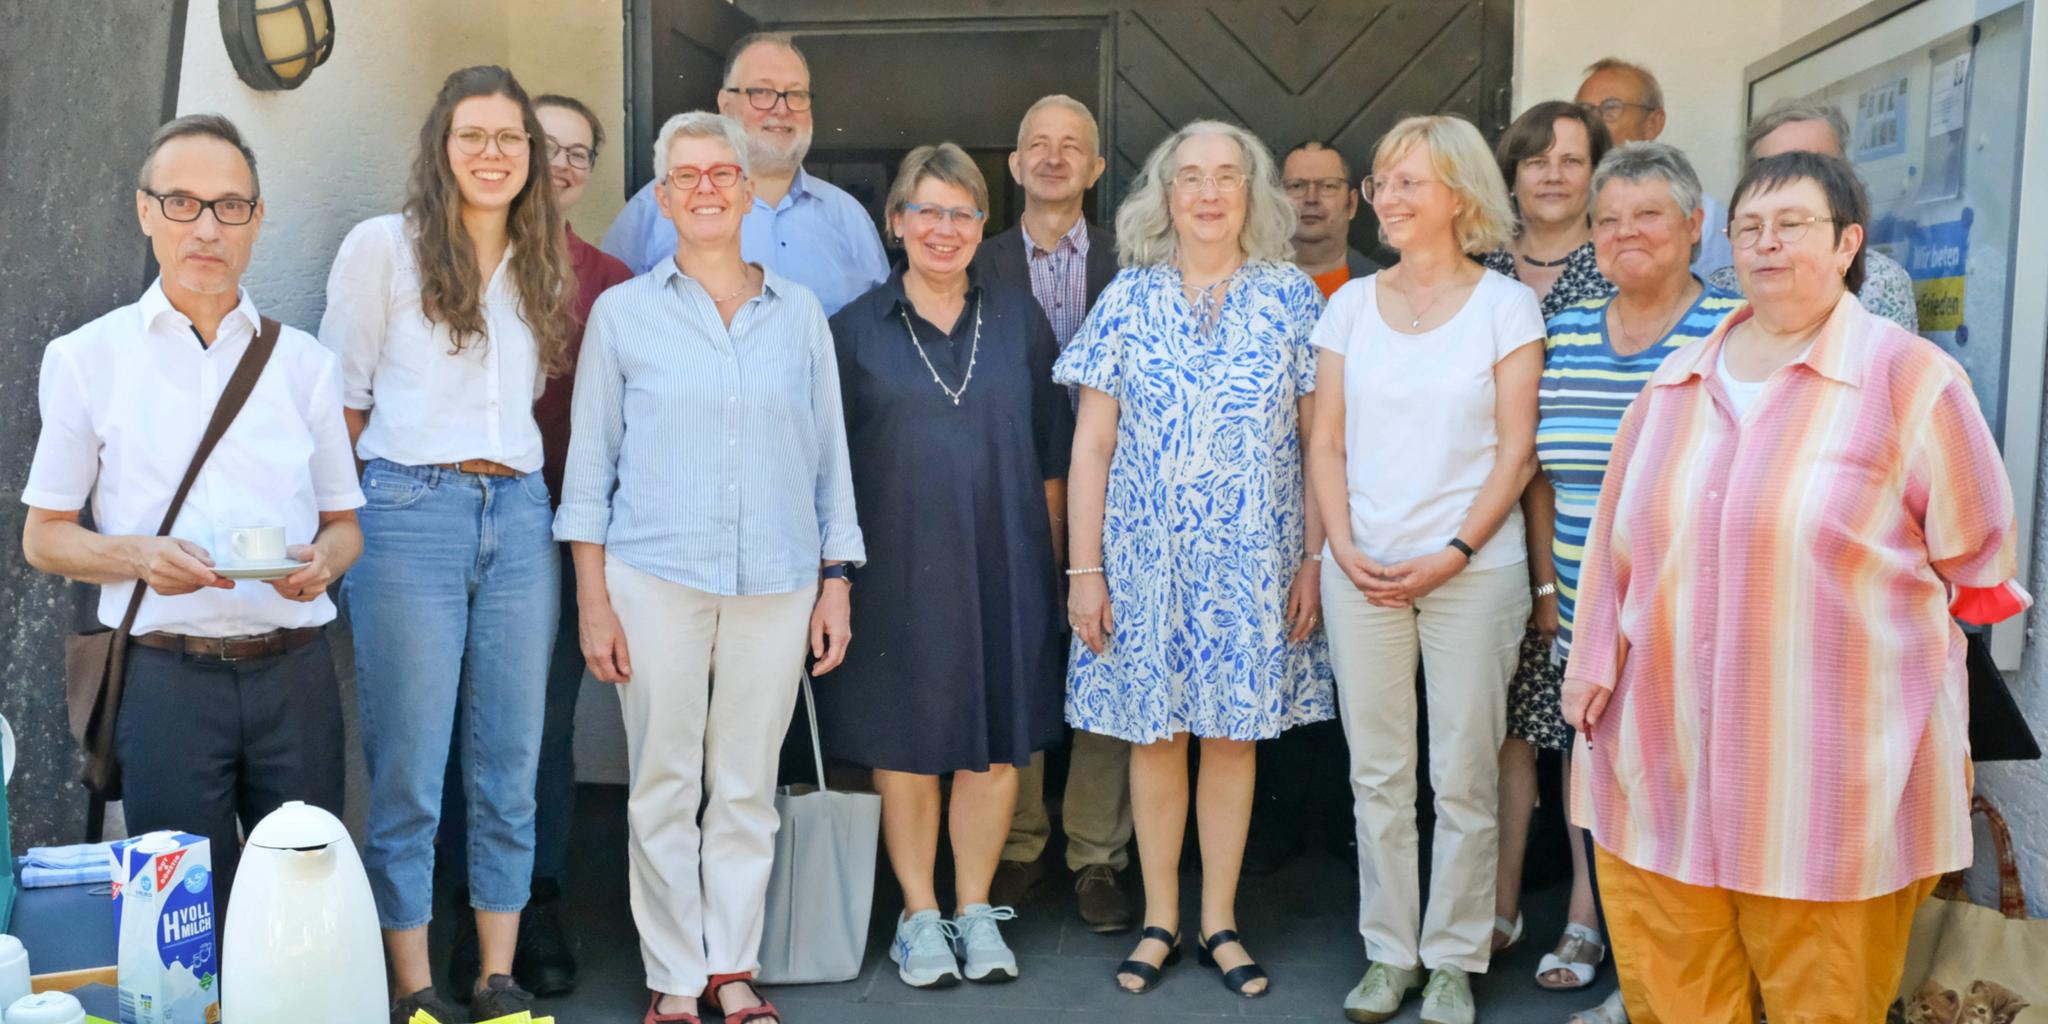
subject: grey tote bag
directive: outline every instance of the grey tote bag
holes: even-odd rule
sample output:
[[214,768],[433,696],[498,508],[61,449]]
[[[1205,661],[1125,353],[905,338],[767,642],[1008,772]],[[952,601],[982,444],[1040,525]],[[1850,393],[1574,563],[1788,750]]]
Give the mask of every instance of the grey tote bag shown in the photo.
[[766,900],[758,979],[763,983],[782,984],[842,982],[859,976],[863,964],[871,914],[881,809],[879,795],[829,791],[825,785],[824,762],[810,677],[806,672],[801,686],[812,739],[819,785],[780,786],[774,799],[780,820]]

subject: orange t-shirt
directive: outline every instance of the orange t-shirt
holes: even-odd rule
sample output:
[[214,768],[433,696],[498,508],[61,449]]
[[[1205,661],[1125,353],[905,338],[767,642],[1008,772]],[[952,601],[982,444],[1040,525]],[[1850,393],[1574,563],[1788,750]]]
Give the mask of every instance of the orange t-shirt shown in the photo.
[[1341,265],[1331,270],[1313,277],[1314,281],[1327,301],[1342,285],[1349,281],[1351,277],[1348,265]]

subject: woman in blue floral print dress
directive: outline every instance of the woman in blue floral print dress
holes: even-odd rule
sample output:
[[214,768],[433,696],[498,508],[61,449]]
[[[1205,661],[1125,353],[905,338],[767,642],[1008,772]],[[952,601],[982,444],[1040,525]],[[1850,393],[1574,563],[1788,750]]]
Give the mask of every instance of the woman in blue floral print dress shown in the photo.
[[1227,989],[1250,998],[1271,987],[1235,934],[1235,891],[1251,809],[1255,741],[1334,714],[1333,679],[1320,626],[1320,523],[1304,502],[1300,436],[1315,379],[1316,355],[1307,340],[1323,304],[1314,282],[1286,259],[1294,218],[1267,150],[1243,128],[1198,120],[1155,149],[1116,221],[1123,270],[1104,292],[1053,371],[1058,381],[1083,387],[1070,480],[1070,618],[1076,636],[1068,671],[1067,719],[1075,727],[1132,741],[1131,792],[1147,903],[1143,938],[1116,978],[1127,991],[1148,991],[1179,953],[1179,856],[1188,808],[1187,743],[1196,736],[1203,745],[1198,800],[1203,871],[1201,939],[1205,962],[1216,963]]

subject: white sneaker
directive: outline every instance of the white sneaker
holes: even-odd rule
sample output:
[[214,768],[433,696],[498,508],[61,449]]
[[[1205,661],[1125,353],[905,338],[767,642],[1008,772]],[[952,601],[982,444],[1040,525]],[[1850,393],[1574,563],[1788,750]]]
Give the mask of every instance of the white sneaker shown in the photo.
[[1377,1024],[1395,1017],[1408,993],[1422,985],[1423,973],[1419,968],[1401,969],[1383,963],[1375,962],[1370,964],[1363,978],[1345,998],[1343,1008],[1347,1020],[1364,1024]]
[[1454,967],[1440,967],[1431,971],[1423,997],[1420,1019],[1424,1024],[1475,1024],[1476,1012],[1467,972]]
[[899,977],[907,985],[917,988],[941,988],[957,984],[960,980],[959,966],[949,941],[957,932],[953,924],[941,918],[936,910],[926,910],[899,921],[889,952],[890,959],[899,966]]
[[974,904],[962,908],[952,923],[955,930],[954,950],[962,964],[966,980],[981,983],[994,983],[1015,980],[1019,973],[1016,958],[1002,937],[997,923],[1015,919],[1016,913],[1012,907],[992,907],[987,904]]

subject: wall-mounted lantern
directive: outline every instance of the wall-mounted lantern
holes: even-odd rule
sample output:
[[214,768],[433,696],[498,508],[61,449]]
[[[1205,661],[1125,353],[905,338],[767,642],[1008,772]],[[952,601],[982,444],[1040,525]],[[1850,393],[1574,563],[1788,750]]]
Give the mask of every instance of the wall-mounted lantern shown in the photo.
[[219,0],[219,14],[224,41],[236,72],[245,83],[259,91],[294,89],[331,55],[335,35],[330,0]]

